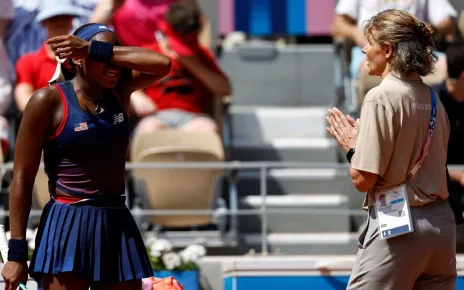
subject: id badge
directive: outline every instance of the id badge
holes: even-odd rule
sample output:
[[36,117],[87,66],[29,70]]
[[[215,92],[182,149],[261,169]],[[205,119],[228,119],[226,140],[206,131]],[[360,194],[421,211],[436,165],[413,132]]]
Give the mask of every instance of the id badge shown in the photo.
[[393,187],[381,190],[375,190],[375,208],[379,224],[380,236],[382,240],[413,232],[412,220],[406,190],[404,182],[403,184]]

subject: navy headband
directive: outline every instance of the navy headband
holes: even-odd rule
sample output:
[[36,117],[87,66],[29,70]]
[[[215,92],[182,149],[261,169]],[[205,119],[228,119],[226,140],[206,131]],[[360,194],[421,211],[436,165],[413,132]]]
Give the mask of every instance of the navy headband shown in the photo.
[[104,25],[100,24],[92,24],[87,26],[86,26],[78,32],[76,36],[87,41],[88,41],[97,34],[103,32],[114,32],[108,28]]

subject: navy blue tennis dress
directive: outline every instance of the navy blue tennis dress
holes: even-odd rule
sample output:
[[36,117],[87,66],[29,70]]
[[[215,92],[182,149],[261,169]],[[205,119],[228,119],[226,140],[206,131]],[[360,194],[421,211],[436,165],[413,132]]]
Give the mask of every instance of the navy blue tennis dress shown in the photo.
[[72,196],[72,198],[53,197],[43,210],[36,241],[36,247],[28,270],[32,277],[39,280],[44,273],[53,275],[64,272],[71,272],[75,275],[92,282],[115,283],[153,276],[153,272],[138,228],[129,210],[125,204],[125,163],[130,134],[128,118],[123,101],[116,93],[108,91],[102,100],[105,110],[97,115],[88,114],[81,109],[71,81],[54,85],[59,90],[64,108],[63,119],[57,132],[44,145],[44,162],[50,189],[55,187]]

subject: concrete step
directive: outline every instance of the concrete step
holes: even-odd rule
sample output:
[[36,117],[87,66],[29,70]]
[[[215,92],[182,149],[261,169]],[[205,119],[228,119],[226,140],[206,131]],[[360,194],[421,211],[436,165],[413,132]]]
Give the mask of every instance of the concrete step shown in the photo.
[[[326,210],[349,209],[348,196],[340,194],[307,195],[301,194],[299,195],[271,196],[266,197],[267,217],[267,228],[269,232],[293,233],[332,232],[346,232],[350,231],[350,219],[349,215],[342,215],[322,214],[320,210]],[[241,233],[256,233],[261,231],[262,221],[261,214],[254,215],[240,216],[240,220],[239,224]],[[240,199],[240,204],[241,208],[248,209],[260,209],[263,203],[261,196],[247,196]]]
[[[269,234],[267,240],[269,244],[269,252],[279,252],[288,255],[308,255],[315,254],[319,255],[328,254],[332,255],[349,254],[356,254],[358,249],[357,246],[358,234],[353,234],[344,232],[338,233],[320,233],[308,233],[304,234],[300,233],[275,233]],[[261,234],[248,234],[243,236],[245,244],[259,252],[261,249]]]
[[314,137],[319,138],[327,136],[325,127],[327,126],[325,119],[328,107],[279,108],[269,107],[233,106],[230,111],[231,116],[232,144],[251,144],[255,145],[262,144],[267,144],[275,139],[302,138],[309,138]]
[[334,140],[327,138],[284,138],[280,139],[275,139],[265,144],[254,144],[252,139],[250,142],[243,140],[233,142],[231,150],[231,158],[234,160],[247,161],[290,161],[325,162],[337,162],[337,150],[338,146]]
[[[272,169],[268,171],[267,178],[267,191],[269,195],[304,194],[320,194],[343,193],[346,188],[345,187],[349,181],[347,174],[346,169],[340,169],[322,168],[320,169]],[[238,177],[238,181],[237,185],[240,196],[255,195],[259,195],[260,191],[260,173],[257,171],[240,171]]]
[[[272,233],[267,235],[268,249],[268,253],[280,253],[286,255],[353,255],[357,253],[358,247],[358,233],[349,233],[345,232],[335,233],[327,233],[321,232],[319,233]],[[208,248],[208,255],[212,256],[225,255],[241,255],[246,254],[252,251],[257,253],[261,252],[261,234],[242,234],[240,237],[240,242],[236,247],[220,248]]]

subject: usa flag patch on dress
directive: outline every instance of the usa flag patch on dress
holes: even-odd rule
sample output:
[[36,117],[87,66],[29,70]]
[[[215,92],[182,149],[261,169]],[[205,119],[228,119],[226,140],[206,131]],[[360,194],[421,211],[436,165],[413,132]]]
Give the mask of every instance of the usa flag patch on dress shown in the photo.
[[81,123],[75,124],[74,130],[75,132],[88,130],[88,127],[87,122],[83,122]]

